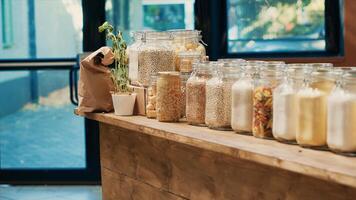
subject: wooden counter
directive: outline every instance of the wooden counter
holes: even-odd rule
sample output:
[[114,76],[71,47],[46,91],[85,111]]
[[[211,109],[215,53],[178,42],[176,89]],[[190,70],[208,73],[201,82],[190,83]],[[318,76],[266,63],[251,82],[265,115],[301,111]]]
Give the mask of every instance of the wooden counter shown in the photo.
[[257,139],[251,136],[238,135],[231,131],[217,131],[202,127],[191,126],[184,123],[162,123],[141,116],[121,117],[110,114],[91,114],[75,113],[100,122],[100,143],[103,191],[104,200],[119,199],[304,199],[356,199],[356,158],[345,157],[325,151],[320,151],[301,148],[295,145],[289,145],[270,140]]

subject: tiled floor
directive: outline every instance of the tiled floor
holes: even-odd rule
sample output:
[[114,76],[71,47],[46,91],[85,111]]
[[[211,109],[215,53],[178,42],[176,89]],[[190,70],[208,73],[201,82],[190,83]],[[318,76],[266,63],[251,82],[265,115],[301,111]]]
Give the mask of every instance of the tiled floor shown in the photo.
[[101,200],[101,186],[14,186],[0,185],[0,200]]

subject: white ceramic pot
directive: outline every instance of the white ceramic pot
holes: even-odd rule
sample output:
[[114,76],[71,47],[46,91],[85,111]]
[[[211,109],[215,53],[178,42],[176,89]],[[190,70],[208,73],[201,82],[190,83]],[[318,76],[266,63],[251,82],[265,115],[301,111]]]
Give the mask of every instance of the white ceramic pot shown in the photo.
[[115,115],[126,116],[134,115],[133,114],[133,112],[137,94],[135,93],[131,93],[133,94],[112,94],[113,105],[114,107]]

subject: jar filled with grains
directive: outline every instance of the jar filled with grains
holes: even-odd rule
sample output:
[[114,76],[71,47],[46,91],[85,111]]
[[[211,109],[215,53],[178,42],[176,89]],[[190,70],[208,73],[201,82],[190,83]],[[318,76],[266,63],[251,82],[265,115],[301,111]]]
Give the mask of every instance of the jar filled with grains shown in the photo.
[[157,89],[157,75],[152,75],[150,79],[150,83],[148,88],[147,97],[148,95],[147,99],[146,114],[147,118],[156,118],[156,107]]
[[171,72],[159,72],[158,74],[159,76],[157,80],[157,93],[156,104],[157,120],[163,122],[178,122],[181,117],[181,111],[182,105],[181,100],[182,96],[181,87],[181,80],[179,72],[175,72],[169,71]]
[[188,124],[200,126],[205,126],[205,115],[206,93],[206,84],[207,80],[211,78],[212,72],[209,62],[201,62],[193,64],[193,71],[190,77],[187,81],[186,88],[186,116]]
[[149,85],[150,75],[158,72],[165,71],[174,71],[175,66],[174,59],[174,51],[172,46],[171,37],[169,33],[165,32],[146,32],[144,40],[145,42],[139,47],[138,56],[138,82],[142,85],[146,87]]
[[327,98],[330,93],[335,85],[335,80],[333,72],[331,67],[327,64],[324,66],[319,63],[317,67],[313,67],[312,72],[305,70],[305,85],[297,94],[297,109],[301,112],[298,112],[298,122],[296,139],[298,144],[304,147],[319,148],[324,149],[326,145],[327,127]]
[[129,58],[129,79],[131,80],[131,84],[134,85],[138,85],[137,80],[138,82],[138,52],[139,48],[143,43],[142,39],[143,39],[145,32],[141,31],[135,31],[137,32],[132,32],[132,35],[133,43],[127,47],[127,50]]
[[238,133],[247,134],[252,134],[253,100],[253,76],[259,66],[265,63],[264,61],[247,61],[245,65],[242,70],[241,78],[233,84],[232,89],[232,97],[231,120],[231,125],[233,130]]
[[253,94],[253,115],[252,132],[255,137],[262,138],[273,138],[272,132],[273,118],[273,91],[275,88],[281,81],[283,77],[283,70],[286,65],[282,64],[266,63],[258,69],[258,71],[255,76]]
[[356,119],[356,70],[352,70],[344,73],[344,75],[340,77],[340,84],[333,90],[328,99],[328,105],[327,138],[327,145],[332,151],[350,156],[356,156],[356,124],[352,122]]
[[241,68],[244,64],[244,62],[240,62],[236,61],[237,62],[226,62],[228,63],[218,62],[219,66],[213,74],[212,78],[206,82],[206,103],[205,122],[208,127],[213,129],[222,130],[231,130],[231,95],[232,85],[238,80],[241,70]]
[[192,73],[186,72],[181,72],[181,76],[180,74],[181,80],[181,96],[182,94],[181,99],[181,118],[186,117],[186,85],[187,81],[189,78],[191,74]]

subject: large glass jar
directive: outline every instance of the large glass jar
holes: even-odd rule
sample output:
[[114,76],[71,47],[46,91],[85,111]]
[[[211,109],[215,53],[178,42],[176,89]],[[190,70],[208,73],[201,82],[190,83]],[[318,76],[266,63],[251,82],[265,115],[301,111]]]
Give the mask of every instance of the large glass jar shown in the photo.
[[232,96],[231,119],[231,126],[234,131],[238,133],[247,134],[252,134],[252,128],[253,106],[253,76],[259,66],[264,64],[266,62],[260,61],[247,61],[245,66],[243,66],[241,75],[239,80],[234,83],[232,87]]
[[181,80],[179,72],[158,72],[159,76],[157,80],[157,90],[156,107],[157,117],[158,121],[165,122],[178,122],[181,117],[181,109],[182,105],[181,100],[182,95],[181,88]]
[[253,97],[253,115],[252,132],[255,137],[262,138],[273,138],[272,132],[273,118],[273,91],[278,85],[281,81],[283,77],[283,70],[286,66],[283,64],[266,63],[266,64],[259,68],[256,74],[254,82]]
[[171,37],[169,33],[163,32],[146,32],[144,40],[145,41],[139,48],[138,61],[138,82],[142,85],[146,87],[149,85],[150,75],[158,72],[165,71],[174,71],[175,66],[174,57],[174,51],[172,46]]
[[206,94],[206,84],[207,80],[211,78],[212,72],[209,62],[198,62],[193,65],[193,71],[190,77],[187,82],[186,87],[186,116],[188,124],[200,126],[205,126],[205,116]]
[[156,118],[156,107],[157,89],[157,75],[151,75],[150,82],[148,89],[147,95],[147,99],[146,114],[147,118]]
[[238,80],[242,65],[244,65],[244,62],[235,62],[221,63],[217,62],[219,66],[213,74],[212,78],[206,82],[206,103],[205,122],[208,127],[213,129],[224,130],[231,130],[231,99],[232,85]]
[[127,47],[127,50],[129,58],[129,76],[132,85],[137,85],[138,75],[138,56],[139,48],[143,43],[142,39],[143,39],[145,32],[141,31],[135,31],[137,32],[132,32],[132,35],[133,43]]
[[289,143],[295,143],[296,136],[297,132],[298,116],[297,97],[297,93],[302,86],[304,81],[304,70],[309,66],[304,64],[289,64],[285,70],[283,82],[273,91],[273,132],[273,137],[279,141]]
[[179,69],[180,63],[179,54],[183,52],[196,52],[200,54],[201,58],[204,58],[206,55],[206,50],[204,45],[203,44],[202,40],[201,31],[195,30],[173,30],[169,32],[171,32],[173,36],[173,45],[175,52],[175,67],[176,71],[180,71],[180,67]]
[[356,123],[353,122],[356,118],[356,70],[352,70],[345,73],[340,79],[340,83],[332,92],[328,98],[328,105],[327,138],[327,144],[329,148],[333,151],[344,154],[349,155],[356,156]]
[[297,109],[301,112],[298,112],[298,122],[296,139],[298,144],[304,147],[319,148],[324,149],[326,145],[327,125],[327,98],[330,93],[335,86],[335,82],[334,75],[330,66],[323,66],[313,67],[312,72],[308,70],[305,71],[305,85],[297,94]]

